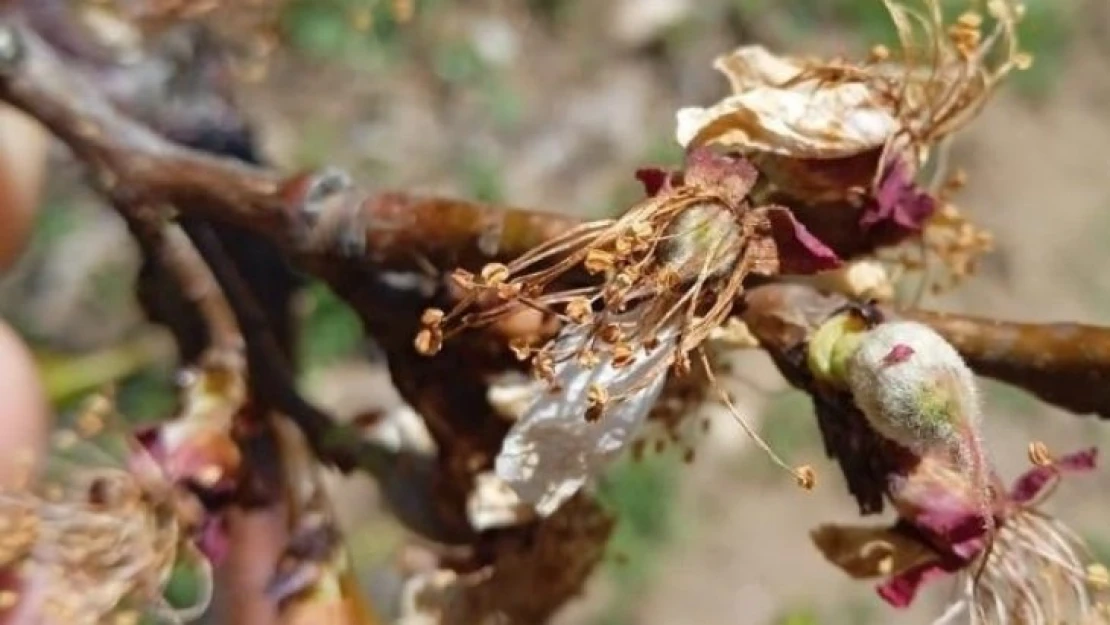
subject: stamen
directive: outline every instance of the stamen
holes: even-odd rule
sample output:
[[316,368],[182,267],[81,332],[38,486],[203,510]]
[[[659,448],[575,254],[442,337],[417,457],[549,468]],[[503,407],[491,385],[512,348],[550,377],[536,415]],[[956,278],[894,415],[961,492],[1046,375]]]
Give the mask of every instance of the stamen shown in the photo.
[[706,373],[710,386],[716,390],[721,400],[726,406],[730,414],[750,439],[770,458],[773,463],[791,474],[798,485],[806,490],[812,490],[816,481],[816,473],[812,467],[805,465],[796,468],[786,463],[754,429],[740,413],[728,393],[715,377],[713,370],[705,351],[700,348],[695,350]]

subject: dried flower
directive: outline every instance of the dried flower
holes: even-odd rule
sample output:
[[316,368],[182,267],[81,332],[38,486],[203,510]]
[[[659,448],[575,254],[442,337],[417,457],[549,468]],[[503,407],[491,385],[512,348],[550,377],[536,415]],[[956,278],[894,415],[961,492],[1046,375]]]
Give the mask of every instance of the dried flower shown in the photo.
[[239,354],[222,354],[208,353],[198,368],[185,372],[182,376],[182,409],[174,418],[138,433],[139,439],[171,481],[184,484],[192,483],[211,491],[225,490],[233,487],[241,462],[241,456],[237,443],[231,438],[234,421],[246,398],[246,384],[242,374],[244,365]]
[[[963,127],[977,114],[994,88],[1011,70],[1022,68],[1025,56],[1018,49],[1016,27],[1022,12],[1013,0],[988,1],[989,25],[979,12],[964,12],[951,27],[944,24],[940,0],[919,0],[914,4],[884,0],[902,44],[897,52],[883,48],[863,62],[779,57],[758,46],[746,46],[717,59],[713,66],[728,77],[733,93],[709,108],[689,107],[677,112],[677,142],[688,148],[713,144],[743,153],[767,177],[769,197],[791,207],[823,206],[817,213],[861,209],[860,234],[870,242],[866,249],[894,243],[920,231],[938,203],[915,184],[914,179],[940,141]],[[832,245],[835,238],[815,228]]]
[[[151,457],[115,423],[112,400],[97,396],[76,416],[64,449],[55,448],[47,460],[43,484],[30,488],[0,491],[0,526],[4,526],[4,539],[0,541],[0,577],[20,588],[22,579],[34,579],[36,593],[27,596],[50,621],[90,625],[138,616],[134,608],[140,607],[167,621],[180,622],[195,619],[207,608],[212,588],[211,565],[195,546],[204,539],[201,533],[208,521],[191,492],[177,488]],[[161,593],[175,564],[197,575],[202,594],[197,605],[179,610],[166,605]]]
[[896,607],[910,606],[921,584],[941,576],[956,575],[960,593],[939,623],[947,623],[966,612],[972,623],[1090,623],[1105,603],[1105,589],[1098,584],[1099,563],[1084,563],[1086,550],[1074,533],[1038,508],[1043,495],[1066,473],[1090,471],[1094,466],[1096,451],[1092,449],[1066,456],[1049,466],[1036,466],[1021,476],[1009,490],[997,486],[991,508],[998,530],[988,536],[976,499],[975,486],[945,460],[927,456],[891,480],[890,493],[900,516],[895,526],[883,528],[823,526],[813,532],[814,542],[828,559],[856,578],[887,577],[877,591],[887,602]]
[[[498,475],[515,488],[525,501],[538,502],[545,515],[597,470],[597,458],[609,458],[631,440],[634,428],[648,411],[669,370],[689,372],[692,352],[698,352],[713,331],[726,322],[748,275],[806,274],[839,266],[839,258],[781,206],[755,206],[749,194],[759,175],[746,160],[702,148],[688,152],[683,172],[642,171],[639,175],[650,195],[620,218],[584,224],[507,264],[486,265],[478,279],[462,286],[461,302],[442,318],[435,317],[444,338],[464,328],[491,324],[523,306],[549,313],[565,322],[561,335],[533,352],[533,373],[559,391],[544,398],[513,427],[499,461]],[[558,429],[564,440],[554,444],[560,471],[539,471],[535,478],[526,466],[545,462],[531,457],[541,421],[545,438]],[[559,280],[579,266],[597,278],[595,285],[560,289]],[[494,287],[502,288],[496,301],[487,296]],[[439,343],[422,334],[421,341],[435,347]],[[562,409],[553,410],[551,401],[563,401]],[[583,449],[573,451],[572,441]]]
[[873,60],[858,63],[779,57],[758,46],[743,47],[716,60],[713,66],[727,76],[734,94],[709,109],[689,108],[679,111],[677,139],[684,146],[716,143],[751,154],[771,154],[794,159],[837,160],[884,148],[901,135],[909,154],[926,150],[939,140],[963,126],[980,108],[995,85],[1019,64],[1021,57],[1016,37],[1016,25],[1022,15],[1018,4],[1009,0],[993,0],[986,5],[993,24],[991,32],[982,37],[983,16],[971,11],[963,13],[952,27],[946,29],[939,0],[920,0],[921,12],[903,2],[884,0],[902,42],[901,50],[872,55]]

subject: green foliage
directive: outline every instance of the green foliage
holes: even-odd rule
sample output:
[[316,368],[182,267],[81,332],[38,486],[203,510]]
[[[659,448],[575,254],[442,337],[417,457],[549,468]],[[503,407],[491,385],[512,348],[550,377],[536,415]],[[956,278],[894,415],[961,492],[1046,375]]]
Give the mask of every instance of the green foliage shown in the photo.
[[294,0],[285,8],[281,21],[282,32],[289,44],[305,53],[322,59],[355,61],[362,63],[377,61],[379,65],[393,60],[397,56],[401,29],[394,19],[390,3],[382,0]]
[[134,426],[165,420],[171,416],[177,405],[177,398],[173,377],[170,371],[162,368],[148,367],[137,372],[117,384],[117,407],[120,414],[125,416],[130,424]]
[[[788,459],[794,456],[799,456],[816,447],[818,441],[815,428],[811,399],[803,392],[791,389],[774,395],[764,409],[759,429],[760,436],[774,449]],[[773,483],[779,483],[783,479],[783,472],[767,460],[762,452],[746,454],[742,457],[738,467],[747,479],[761,479]]]
[[617,526],[608,547],[612,556],[606,563],[607,573],[615,584],[615,593],[597,625],[616,625],[632,621],[631,608],[636,604],[635,597],[646,585],[650,579],[662,547],[674,536],[673,500],[680,461],[671,454],[646,457],[639,461],[626,460],[609,470],[599,487],[599,498],[617,518]]
[[298,353],[304,368],[308,370],[331,363],[354,354],[362,344],[363,336],[363,328],[357,314],[322,283],[313,282],[304,289],[305,313],[299,337]]
[[774,620],[774,625],[818,625],[820,621],[815,611],[808,607],[794,608],[788,610],[783,614]]
[[460,165],[465,196],[477,201],[495,203],[503,202],[505,198],[504,187],[504,181],[500,165],[488,156],[480,154],[472,154],[470,158],[465,159]]
[[1037,98],[1042,97],[1050,92],[1060,71],[1065,63],[1073,27],[1066,13],[1065,3],[1055,0],[1026,0],[1026,15],[1019,28],[1023,48],[1034,56],[1034,65],[1026,71],[1017,73],[1013,81],[1016,87],[1025,95]]

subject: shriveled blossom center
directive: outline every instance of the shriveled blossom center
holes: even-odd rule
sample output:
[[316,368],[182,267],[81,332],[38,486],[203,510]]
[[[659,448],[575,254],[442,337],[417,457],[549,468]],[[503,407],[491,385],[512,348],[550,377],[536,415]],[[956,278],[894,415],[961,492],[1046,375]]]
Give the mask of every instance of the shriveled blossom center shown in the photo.
[[[753,205],[749,194],[759,174],[745,159],[698,148],[688,153],[683,172],[643,171],[638,174],[649,195],[618,219],[585,223],[505,264],[489,264],[477,274],[457,270],[454,282],[462,296],[452,311],[426,310],[415,344],[418,351],[431,356],[445,339],[462,329],[488,325],[528,307],[562,321],[562,330],[556,338],[519,337],[510,344],[517,357],[531,360],[533,374],[577,410],[552,412],[542,400],[526,411],[505,441],[497,472],[524,498],[550,512],[595,471],[632,441],[668,370],[689,371],[694,354],[714,381],[702,343],[727,321],[748,276],[814,272],[839,265],[836,255],[804,228],[785,207]],[[564,279],[578,269],[595,280],[587,286],[564,286]],[[589,455],[579,458],[567,441],[581,449],[590,436],[600,437]],[[811,472],[792,470],[801,485],[812,484]],[[572,459],[561,463],[542,462],[544,453]],[[582,431],[580,419],[597,427]],[[614,430],[616,414],[624,425]],[[790,468],[772,453],[777,464]]]
[[661,266],[665,269],[675,272],[681,281],[694,281],[703,272],[711,278],[720,278],[734,268],[743,244],[742,232],[733,212],[722,204],[706,202],[692,206],[676,217],[664,232],[661,253]]

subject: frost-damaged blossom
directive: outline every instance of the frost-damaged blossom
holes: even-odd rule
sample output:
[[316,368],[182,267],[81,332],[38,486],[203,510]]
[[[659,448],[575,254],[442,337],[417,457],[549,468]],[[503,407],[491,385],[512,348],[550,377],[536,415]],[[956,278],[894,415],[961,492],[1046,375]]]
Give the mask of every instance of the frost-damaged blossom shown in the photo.
[[1013,0],[988,0],[984,17],[977,1],[951,25],[944,22],[940,0],[919,0],[916,7],[892,0],[884,0],[900,39],[900,50],[892,51],[878,45],[866,62],[779,57],[758,46],[743,47],[716,60],[714,66],[728,77],[734,94],[707,108],[689,107],[678,112],[677,140],[684,146],[720,145],[747,155],[768,177],[777,198],[809,204],[844,203],[861,208],[859,230],[883,246],[919,232],[936,207],[936,200],[917,186],[915,178],[938,143],[965,125],[981,109],[993,89],[1011,70],[1029,65],[1030,57],[1017,49],[1016,25],[1024,12]]
[[[702,345],[727,320],[748,275],[806,274],[839,266],[839,258],[781,206],[759,206],[748,196],[759,175],[745,159],[700,148],[688,152],[683,172],[645,170],[638,173],[649,195],[620,218],[586,223],[536,248],[508,264],[489,264],[477,275],[458,270],[453,279],[462,301],[449,314],[432,308],[424,313],[415,348],[428,355],[438,351],[445,337],[466,328],[487,325],[527,307],[557,317],[564,324],[558,336],[547,342],[517,338],[511,346],[521,359],[531,359],[533,374],[549,388],[532,402],[506,438],[495,472],[543,514],[548,514],[631,442],[659,393],[668,370],[690,371],[692,352],[708,367]],[[559,282],[581,269],[594,278],[591,286],[565,287]],[[805,471],[796,474],[803,483],[812,479]]]
[[240,449],[231,436],[235,420],[246,399],[246,384],[243,374],[245,364],[240,354],[214,351],[205,354],[200,365],[184,371],[180,377],[181,409],[173,418],[139,432],[136,437],[172,481],[196,486],[212,493],[225,492],[234,487],[241,462]]
[[[95,625],[113,617],[118,622],[138,622],[140,611],[156,616],[163,622],[185,622],[199,617],[207,607],[212,589],[211,563],[197,546],[205,542],[206,513],[192,493],[176,487],[151,457],[112,421],[114,407],[109,399],[99,396],[77,415],[71,426],[56,430],[41,484],[0,492],[0,524],[5,527],[0,545],[0,592],[13,600],[0,613],[13,605],[40,614],[43,622]],[[183,608],[171,607],[162,594],[172,571],[196,577],[200,595],[196,605]]]
[[321,469],[302,434],[288,418],[281,417],[272,421],[274,436],[281,451],[285,503],[290,525],[289,540],[266,587],[267,596],[279,606],[280,622],[284,625],[371,625],[378,622],[371,606],[360,591],[354,575],[353,562],[343,540],[329,496],[323,483]]
[[1017,623],[1037,625],[1063,623],[1089,624],[1110,622],[1110,609],[1106,603],[1110,580],[1105,567],[1090,560],[1088,552],[1076,534],[1041,509],[1042,502],[1064,474],[1090,471],[1095,467],[1096,450],[1090,449],[1053,460],[1035,443],[1035,467],[1021,475],[1008,490],[994,476],[993,512],[996,532],[988,534],[972,482],[945,461],[932,456],[921,459],[890,479],[890,495],[898,513],[898,521],[891,527],[820,526],[811,536],[826,558],[856,579],[887,578],[876,588],[883,599],[896,608],[909,607],[923,583],[946,577],[955,579],[956,593],[948,609],[936,623]]
[[1036,466],[1008,489],[1002,485],[985,451],[980,431],[981,407],[974,376],[955,349],[933,330],[919,323],[899,321],[878,322],[850,311],[832,317],[816,330],[807,347],[807,366],[820,385],[849,395],[873,436],[884,444],[871,446],[881,456],[884,493],[897,510],[898,522],[891,528],[820,527],[812,537],[828,559],[857,578],[889,577],[878,589],[883,598],[899,608],[909,605],[922,583],[943,575],[957,575],[960,593],[939,623],[950,623],[962,613],[971,613],[971,623],[1090,623],[1101,608],[1093,584],[1106,569],[1085,567],[1082,544],[1065,527],[1040,510],[1040,502],[1063,473],[1091,470],[1096,462],[1094,449],[1053,461],[1040,444],[1030,448]]

